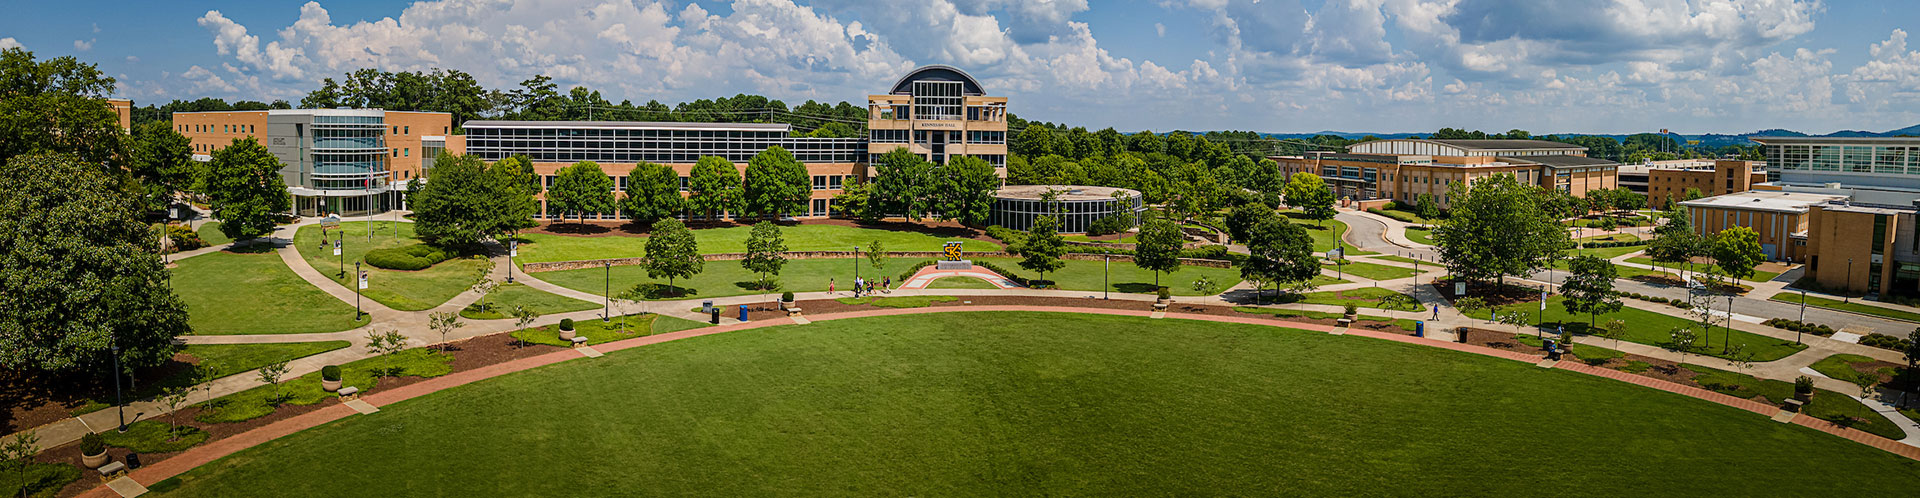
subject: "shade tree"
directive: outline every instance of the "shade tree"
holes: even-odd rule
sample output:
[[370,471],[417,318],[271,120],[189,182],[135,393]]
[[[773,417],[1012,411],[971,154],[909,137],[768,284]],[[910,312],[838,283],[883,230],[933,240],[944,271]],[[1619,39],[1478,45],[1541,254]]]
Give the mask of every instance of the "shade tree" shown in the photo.
[[603,172],[597,163],[590,161],[581,161],[559,171],[547,195],[549,213],[559,213],[564,221],[566,214],[573,214],[583,223],[587,214],[604,215],[613,214],[616,207],[614,197],[614,180]]
[[625,194],[620,200],[620,209],[624,216],[644,225],[650,225],[662,219],[670,218],[687,210],[687,200],[681,191],[680,177],[672,168],[654,163],[641,161],[629,173]]
[[710,219],[717,219],[726,213],[742,213],[744,209],[744,196],[741,173],[733,163],[721,157],[713,156],[703,156],[698,159],[690,174],[688,184],[691,195],[687,198],[687,205],[692,210],[703,213]]

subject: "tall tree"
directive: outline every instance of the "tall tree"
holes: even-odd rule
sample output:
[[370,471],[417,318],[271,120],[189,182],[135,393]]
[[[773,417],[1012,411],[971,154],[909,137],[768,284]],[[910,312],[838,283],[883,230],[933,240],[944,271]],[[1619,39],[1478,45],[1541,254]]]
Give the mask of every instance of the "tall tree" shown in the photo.
[[476,244],[485,239],[501,236],[524,227],[529,223],[535,207],[531,195],[517,177],[518,164],[509,159],[501,161],[490,167],[474,156],[456,155],[443,152],[436,160],[430,177],[424,182],[413,182],[409,198],[414,214],[416,233],[428,243],[444,247],[458,247]]
[[673,283],[676,278],[687,278],[702,272],[704,268],[704,261],[699,251],[696,236],[678,219],[666,218],[655,223],[645,244],[646,266],[649,277],[654,279],[665,277],[669,279],[669,290],[676,295],[680,294],[679,288]]
[[283,164],[253,137],[235,139],[230,146],[214,151],[201,181],[214,217],[222,221],[219,230],[236,241],[269,235],[282,214],[291,210],[292,200],[280,172]]
[[846,185],[841,193],[834,196],[833,205],[834,212],[839,215],[856,219],[867,222],[876,222],[884,216],[884,211],[877,205],[873,196],[873,182],[858,180]]
[[1184,218],[1190,218],[1203,213],[1211,212],[1220,203],[1222,188],[1216,175],[1201,162],[1190,162],[1181,164],[1172,171],[1168,205]]
[[178,133],[170,123],[157,121],[135,125],[129,140],[129,167],[134,177],[142,181],[145,186],[148,209],[163,209],[170,204],[176,192],[193,190],[199,164],[192,160],[192,148],[190,140]]
[[1433,234],[1442,258],[1453,275],[1476,281],[1500,279],[1508,275],[1524,275],[1540,269],[1544,261],[1570,247],[1572,243],[1565,229],[1537,204],[1539,187],[1518,183],[1512,175],[1503,174],[1475,181],[1470,187],[1457,183],[1451,186],[1449,196],[1452,206],[1447,222],[1437,227]]
[[931,198],[932,190],[938,186],[932,179],[932,165],[923,158],[903,148],[897,148],[882,155],[875,167],[877,172],[872,193],[874,202],[887,214],[898,214],[910,220],[919,221],[932,211]]
[[760,288],[767,291],[772,288],[768,283],[768,274],[777,276],[787,261],[784,255],[787,249],[779,226],[770,221],[762,221],[754,225],[746,241],[747,256],[740,261],[744,269],[760,275]]
[[686,198],[681,194],[679,176],[672,168],[644,161],[637,163],[629,174],[627,189],[620,202],[620,209],[626,217],[644,225],[650,225],[659,220],[672,217],[686,210]]
[[1316,220],[1316,225],[1332,218],[1335,213],[1333,192],[1328,188],[1322,178],[1312,173],[1300,172],[1291,176],[1284,189],[1287,204],[1301,210],[1306,218]]
[[1313,254],[1312,236],[1301,227],[1290,223],[1272,210],[1267,210],[1248,230],[1246,245],[1250,254],[1241,264],[1241,276],[1247,280],[1270,283],[1307,282],[1318,276],[1321,269],[1318,258]]
[[773,216],[805,212],[810,207],[806,204],[811,196],[811,177],[806,168],[790,152],[779,146],[772,146],[750,158],[744,180],[744,211],[747,216]]
[[1756,266],[1766,258],[1759,242],[1757,232],[1751,228],[1742,226],[1735,226],[1720,232],[1714,240],[1712,252],[1716,263],[1726,275],[1735,279],[1736,283],[1754,275]]
[[1043,215],[1038,217],[1027,234],[1020,251],[1023,259],[1018,263],[1021,267],[1039,274],[1043,281],[1047,273],[1061,269],[1066,264],[1059,257],[1066,252],[1064,240],[1058,233],[1059,220],[1055,215]]
[[1000,185],[1000,180],[991,164],[980,158],[971,156],[954,157],[938,170],[941,185],[934,191],[935,203],[934,207],[942,219],[957,221],[965,225],[974,226],[984,225],[989,219],[995,193]]
[[134,368],[165,364],[178,349],[174,338],[189,332],[186,305],[171,291],[153,232],[141,221],[139,200],[123,192],[118,181],[98,169],[97,164],[70,155],[42,153],[16,157],[0,170],[0,368],[29,371],[74,372],[111,365],[110,347],[119,346],[123,365]]
[[615,211],[614,193],[614,180],[603,172],[597,163],[590,161],[582,161],[560,170],[547,194],[549,212],[559,212],[563,217],[569,213],[575,214],[582,223],[586,214],[611,214]]
[[1590,255],[1583,255],[1572,259],[1569,265],[1570,276],[1561,284],[1560,292],[1565,298],[1562,303],[1569,313],[1589,313],[1589,330],[1596,329],[1595,321],[1598,314],[1610,313],[1621,309],[1622,304],[1614,290],[1614,281],[1617,277],[1617,271],[1613,264],[1603,259]]
[[1179,254],[1184,242],[1184,238],[1177,223],[1162,216],[1153,216],[1141,225],[1133,261],[1137,267],[1153,272],[1156,278],[1155,283],[1157,288],[1160,284],[1160,275],[1180,270]]
[[1225,219],[1225,224],[1230,238],[1235,241],[1243,241],[1248,239],[1255,225],[1269,215],[1277,215],[1271,206],[1258,202],[1246,202],[1230,208]]
[[32,52],[18,48],[0,49],[0,168],[5,168],[12,158],[36,151],[61,152],[77,156],[83,163],[118,168],[123,167],[123,133],[116,114],[103,100],[115,89],[115,80],[102,73],[95,65],[83,63],[71,56],[59,57],[37,62]]
[[688,204],[693,210],[706,213],[710,219],[716,219],[726,213],[742,213],[744,209],[744,197],[741,174],[734,164],[721,157],[713,156],[704,156],[698,159],[690,174],[689,189],[692,193],[688,200]]

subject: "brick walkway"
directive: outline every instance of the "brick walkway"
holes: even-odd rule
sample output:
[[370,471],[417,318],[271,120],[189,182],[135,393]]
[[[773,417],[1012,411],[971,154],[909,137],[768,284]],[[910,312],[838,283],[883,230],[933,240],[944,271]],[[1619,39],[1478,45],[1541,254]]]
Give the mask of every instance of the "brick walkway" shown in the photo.
[[[186,452],[131,472],[130,477],[147,485],[171,478],[249,447],[356,414],[357,412],[336,402],[324,408],[193,448]],[[377,408],[481,380],[584,357],[578,351],[566,350],[463,371],[365,395],[361,398]],[[1154,313],[1144,310],[1033,306],[969,306],[886,309],[809,316],[810,322],[902,315],[965,312],[1047,312],[1146,317]],[[1571,362],[1560,362],[1555,368],[1613,379],[1709,401],[1769,416],[1779,412],[1776,407],[1690,386]],[[721,325],[610,342],[595,346],[599,351],[611,352],[694,337],[796,323],[790,319],[772,319]],[[1537,356],[1467,344],[1361,329],[1347,329],[1344,334],[1471,353],[1532,364],[1541,359]],[[1920,461],[1920,447],[1914,447],[1800,414],[1791,422]],[[1324,333],[1334,331],[1337,327],[1248,316],[1227,316],[1167,313],[1166,318],[1279,327]],[[91,498],[115,498],[119,497],[103,484],[80,496]]]

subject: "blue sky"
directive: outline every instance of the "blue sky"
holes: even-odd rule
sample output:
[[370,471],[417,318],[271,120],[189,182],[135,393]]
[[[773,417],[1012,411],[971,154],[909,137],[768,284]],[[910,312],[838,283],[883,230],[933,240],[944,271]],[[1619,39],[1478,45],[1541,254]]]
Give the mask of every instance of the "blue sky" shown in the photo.
[[1024,118],[1125,129],[1426,132],[1442,127],[1547,132],[1624,133],[1669,128],[1682,133],[1739,132],[1778,127],[1818,133],[1847,129],[1882,131],[1920,124],[1920,40],[1907,40],[1920,18],[1920,3],[1909,0],[927,0],[879,2],[848,0],[657,1],[653,0],[506,0],[169,2],[13,1],[0,21],[0,47],[22,46],[42,56],[73,55],[97,64],[120,80],[118,93],[143,104],[201,97],[295,101],[324,78],[367,66],[397,71],[457,67],[492,87],[506,87],[543,72],[562,84],[597,88],[611,99],[676,101],[753,92],[795,103],[809,99],[860,102],[912,67],[938,62],[966,68]]

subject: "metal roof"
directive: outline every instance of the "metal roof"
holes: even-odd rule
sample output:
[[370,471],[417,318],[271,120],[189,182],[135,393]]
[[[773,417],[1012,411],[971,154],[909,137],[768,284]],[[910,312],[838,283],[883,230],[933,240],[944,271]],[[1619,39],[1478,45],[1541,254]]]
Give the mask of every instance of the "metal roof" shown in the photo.
[[1558,149],[1583,150],[1587,148],[1577,145],[1539,140],[1478,139],[1424,139],[1424,141],[1439,143],[1471,150],[1518,150],[1541,149]]
[[522,121],[477,120],[464,122],[463,128],[520,128],[539,129],[562,128],[623,129],[694,130],[713,131],[761,131],[784,132],[790,131],[792,125],[781,123],[718,123],[696,122],[646,122],[624,121]]
[[1825,203],[1829,201],[1847,199],[1847,196],[1777,191],[1749,191],[1716,196],[1681,202],[1680,204],[1689,208],[1709,208],[1732,209],[1792,213],[1806,213],[1811,205]]
[[1611,166],[1619,164],[1613,161],[1582,156],[1558,155],[1541,155],[1537,156],[1509,157],[1500,156],[1496,159],[1515,164],[1539,164],[1554,168],[1590,167],[1595,166]]

